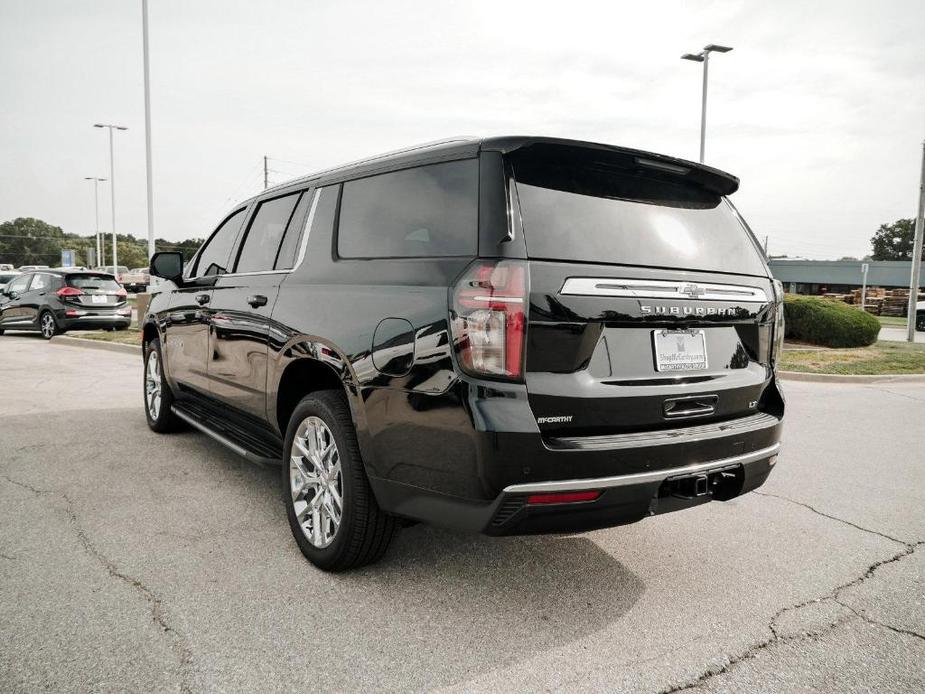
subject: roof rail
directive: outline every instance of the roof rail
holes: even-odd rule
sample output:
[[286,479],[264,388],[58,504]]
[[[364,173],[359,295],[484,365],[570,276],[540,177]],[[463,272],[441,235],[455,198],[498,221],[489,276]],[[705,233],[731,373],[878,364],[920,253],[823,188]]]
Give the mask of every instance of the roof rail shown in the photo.
[[289,186],[298,181],[311,179],[331,172],[373,162],[382,159],[423,149],[433,148],[458,142],[469,142],[480,139],[475,136],[456,136],[401,148],[376,155],[360,159],[324,169],[278,184],[267,189],[269,191]]

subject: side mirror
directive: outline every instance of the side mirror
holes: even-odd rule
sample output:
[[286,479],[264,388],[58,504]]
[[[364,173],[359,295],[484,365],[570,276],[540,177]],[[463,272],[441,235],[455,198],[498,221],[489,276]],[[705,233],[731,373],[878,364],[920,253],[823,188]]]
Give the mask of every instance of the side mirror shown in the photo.
[[169,251],[167,252],[158,252],[153,255],[150,262],[150,274],[176,283],[182,278],[183,270],[183,258],[182,253]]

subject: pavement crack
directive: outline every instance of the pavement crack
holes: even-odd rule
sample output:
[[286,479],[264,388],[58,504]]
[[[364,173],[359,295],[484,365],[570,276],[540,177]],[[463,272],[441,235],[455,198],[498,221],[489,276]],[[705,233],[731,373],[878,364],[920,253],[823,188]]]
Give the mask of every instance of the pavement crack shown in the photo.
[[851,605],[835,598],[835,602],[849,610],[862,620],[872,625],[887,629],[898,634],[911,636],[919,639],[925,641],[925,635],[915,631],[897,627],[874,619],[861,610],[856,609]]
[[805,508],[820,516],[839,522],[864,532],[876,535],[893,542],[908,546],[909,543],[881,532],[861,526],[853,522],[821,511],[809,504],[780,495],[761,491],[751,492],[759,496],[776,498]]
[[[836,587],[826,595],[810,599],[778,610],[771,618],[767,626],[771,636],[750,646],[739,654],[725,657],[725,661],[721,666],[709,668],[692,680],[660,690],[658,694],[669,694],[698,688],[710,679],[728,672],[741,663],[755,657],[762,651],[773,645],[808,639],[816,640],[845,623],[847,619],[838,619],[824,628],[815,631],[789,635],[780,635],[776,622],[786,613],[798,610],[819,602],[832,601],[844,606],[859,618],[872,624],[900,634],[921,638],[925,638],[921,634],[878,622],[860,613],[849,605],[843,603],[839,598],[844,591],[863,583],[873,576],[881,567],[901,560],[909,556],[918,548],[925,544],[923,541],[908,543],[883,536],[904,545],[904,549],[890,557],[873,563],[859,576]],[[859,528],[878,535],[882,533]],[[776,496],[764,493],[763,496]]]
[[72,499],[65,493],[59,493],[66,503],[65,511],[70,520],[78,539],[86,552],[100,564],[108,572],[111,577],[123,582],[140,594],[150,606],[152,620],[160,627],[163,632],[171,636],[172,647],[178,657],[181,680],[180,690],[185,693],[193,691],[188,683],[188,672],[192,659],[191,651],[184,637],[169,623],[162,599],[156,592],[139,579],[120,571],[116,564],[98,549],[92,542],[81,524],[75,511]]
[[[188,681],[189,667],[192,661],[191,651],[184,638],[168,621],[162,598],[140,580],[119,570],[115,563],[104,554],[93,544],[81,523],[74,508],[74,501],[65,493],[54,490],[40,489],[28,483],[13,479],[4,473],[0,473],[1,477],[9,483],[27,490],[37,496],[54,495],[61,497],[65,503],[65,511],[84,550],[89,555],[106,570],[111,577],[125,583],[142,596],[149,605],[152,619],[162,631],[170,636],[172,647],[178,658],[181,681],[179,690],[185,694],[192,691]],[[0,553],[0,557],[13,561],[15,557]]]
[[20,481],[14,479],[5,474],[2,474],[3,479],[12,484],[30,491],[37,495],[41,495],[55,493],[51,490],[46,490],[37,488],[27,483]]

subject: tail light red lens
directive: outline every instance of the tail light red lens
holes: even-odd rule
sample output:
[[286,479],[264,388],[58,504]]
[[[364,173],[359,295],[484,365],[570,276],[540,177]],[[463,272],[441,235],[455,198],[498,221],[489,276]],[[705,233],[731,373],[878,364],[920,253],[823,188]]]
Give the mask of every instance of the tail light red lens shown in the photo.
[[597,499],[601,496],[601,491],[580,491],[576,492],[568,492],[532,495],[528,497],[527,502],[530,505],[536,505],[585,502],[593,501]]
[[127,297],[127,292],[124,288],[120,287],[115,293],[117,297]]
[[478,261],[469,267],[454,288],[452,306],[452,332],[457,358],[462,369],[471,375],[518,379],[523,375],[524,348],[526,329],[526,307],[528,299],[527,266],[523,261]]
[[55,292],[58,297],[66,297],[79,296],[83,294],[82,291],[74,287],[69,286],[65,286]]

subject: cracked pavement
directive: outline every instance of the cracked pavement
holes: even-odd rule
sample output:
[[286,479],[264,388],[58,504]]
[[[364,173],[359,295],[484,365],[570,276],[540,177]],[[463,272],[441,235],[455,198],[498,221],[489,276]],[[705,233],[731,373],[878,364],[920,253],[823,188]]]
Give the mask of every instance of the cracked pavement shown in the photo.
[[783,453],[770,480],[760,492],[623,527],[570,536],[491,539],[418,526],[404,530],[382,563],[347,575],[320,574],[303,560],[289,534],[275,471],[254,468],[199,433],[159,436],[147,430],[142,410],[139,357],[49,344],[35,337],[0,336],[0,676],[2,691],[287,691],[303,685],[318,691],[492,691],[917,692],[925,690],[925,453],[925,384],[880,386],[785,383],[789,411]]

